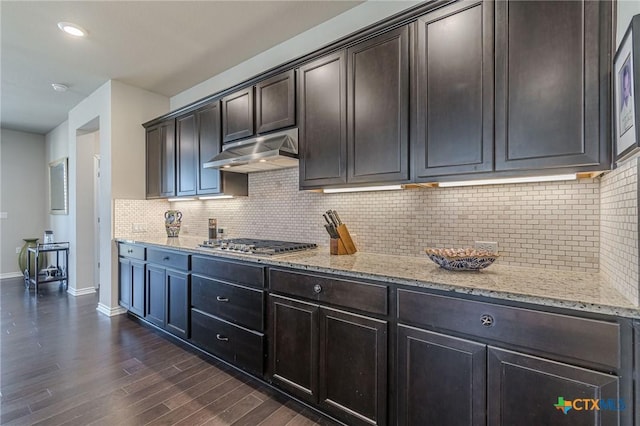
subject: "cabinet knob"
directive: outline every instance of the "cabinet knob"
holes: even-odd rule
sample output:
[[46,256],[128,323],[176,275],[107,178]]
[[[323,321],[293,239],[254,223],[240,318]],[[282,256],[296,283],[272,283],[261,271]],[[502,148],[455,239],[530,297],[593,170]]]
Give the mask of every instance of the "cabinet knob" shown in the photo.
[[129,253],[133,253],[133,249],[128,249],[127,253],[128,252]]
[[170,259],[171,258],[167,256],[163,258],[163,261],[169,261]]
[[482,326],[487,327],[492,327],[494,324],[494,319],[491,315],[487,314],[483,314],[480,318],[481,324]]
[[317,294],[318,294],[322,292],[322,289],[321,285],[317,284],[315,286],[314,284],[313,291]]
[[216,338],[221,341],[228,341],[229,339],[229,338],[220,334],[216,334]]
[[219,302],[228,302],[229,300],[230,299],[221,296],[217,296],[216,299]]

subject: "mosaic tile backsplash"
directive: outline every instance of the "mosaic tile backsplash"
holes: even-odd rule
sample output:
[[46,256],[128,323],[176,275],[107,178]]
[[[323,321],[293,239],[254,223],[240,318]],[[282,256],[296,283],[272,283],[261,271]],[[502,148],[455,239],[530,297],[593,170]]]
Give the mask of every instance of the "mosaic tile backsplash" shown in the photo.
[[601,217],[600,242],[600,270],[604,280],[618,290],[637,306],[640,302],[639,292],[638,203],[638,173],[640,158],[634,158],[622,164],[618,168],[601,178],[601,190],[600,211]]
[[360,252],[424,256],[425,247],[472,247],[475,241],[497,241],[501,256],[496,263],[564,270],[595,272],[599,271],[600,241],[600,179],[565,182],[448,188],[432,188],[363,193],[324,194],[299,191],[297,168],[249,174],[249,197],[227,200],[177,202],[134,200],[115,200],[115,237],[131,237],[134,225],[141,233],[164,234],[164,211],[175,207],[183,212],[183,232],[207,238],[207,218],[215,218],[227,237],[246,237],[267,238],[328,244],[322,213],[329,209],[337,210],[348,227]]

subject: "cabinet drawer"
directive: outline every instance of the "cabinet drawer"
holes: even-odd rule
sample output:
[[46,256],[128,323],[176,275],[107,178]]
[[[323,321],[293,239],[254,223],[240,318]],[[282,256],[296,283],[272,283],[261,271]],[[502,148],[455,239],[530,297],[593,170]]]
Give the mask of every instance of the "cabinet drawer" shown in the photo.
[[264,313],[264,292],[262,291],[225,283],[215,280],[193,275],[192,280],[192,306],[199,310],[258,331],[263,331],[264,327],[263,321]]
[[262,377],[263,371],[264,335],[245,329],[204,313],[196,309],[192,309],[191,338],[194,344],[211,353],[234,364],[239,367]]
[[597,367],[620,368],[620,325],[615,323],[531,310],[527,309],[466,300],[399,289],[398,294],[398,319],[402,321],[439,330],[452,331],[528,349],[560,359]]
[[385,286],[318,276],[271,269],[270,274],[270,288],[274,291],[289,295],[301,297],[320,302],[359,310],[382,315],[388,315],[388,287]]
[[150,248],[147,251],[147,261],[155,263],[164,266],[164,267],[182,270],[189,270],[189,261],[190,255],[173,251],[169,251]]
[[124,243],[118,243],[118,252],[120,256],[141,260],[145,260],[145,247],[137,245]]
[[194,273],[205,275],[208,277],[259,288],[264,288],[264,267],[222,260],[211,257],[197,256],[193,256],[192,261],[192,269]]

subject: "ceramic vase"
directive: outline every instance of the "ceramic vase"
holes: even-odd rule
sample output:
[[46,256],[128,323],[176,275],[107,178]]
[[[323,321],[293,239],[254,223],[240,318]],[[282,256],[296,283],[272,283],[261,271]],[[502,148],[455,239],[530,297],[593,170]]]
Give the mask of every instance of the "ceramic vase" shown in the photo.
[[181,212],[177,210],[169,210],[165,212],[165,226],[168,237],[178,237],[180,229],[182,216]]
[[[33,247],[37,246],[38,238],[26,238],[22,240],[25,242],[20,251],[18,258],[18,263],[20,272],[24,273],[27,268],[27,251],[29,247]],[[35,257],[33,254],[31,257],[31,265],[29,269],[33,274],[35,270]],[[44,256],[41,254],[39,257],[39,266],[41,267],[45,266],[42,263]]]

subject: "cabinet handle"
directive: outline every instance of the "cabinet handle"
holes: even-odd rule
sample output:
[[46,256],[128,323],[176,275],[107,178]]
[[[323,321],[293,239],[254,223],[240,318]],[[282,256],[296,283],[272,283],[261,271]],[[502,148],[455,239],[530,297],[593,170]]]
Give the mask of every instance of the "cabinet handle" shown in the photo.
[[169,261],[170,259],[171,258],[167,256],[163,258],[163,261]]
[[229,338],[220,334],[216,334],[216,338],[221,341],[228,341],[229,339]]
[[317,284],[315,286],[314,284],[313,291],[317,294],[318,294],[322,292],[322,289],[321,285]]
[[480,318],[481,324],[482,326],[487,327],[492,327],[494,324],[494,319],[491,315],[487,314],[483,314]]
[[216,300],[219,302],[228,302],[229,300],[229,299],[224,297],[218,296],[217,295]]

